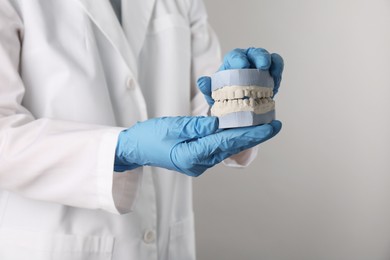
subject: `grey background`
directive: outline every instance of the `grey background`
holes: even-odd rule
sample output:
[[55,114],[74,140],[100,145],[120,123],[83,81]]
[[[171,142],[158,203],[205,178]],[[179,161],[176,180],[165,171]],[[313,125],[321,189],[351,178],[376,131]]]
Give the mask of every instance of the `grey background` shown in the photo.
[[390,31],[390,0],[330,0],[324,1],[302,0],[205,0],[211,24],[220,38],[223,54],[235,47],[258,46],[281,54],[285,60],[285,71],[281,89],[276,99],[277,117],[284,123],[282,131],[277,137],[261,146],[259,156],[251,166],[243,170],[232,169],[219,165],[194,181],[198,260],[233,259],[294,260],[390,260]]

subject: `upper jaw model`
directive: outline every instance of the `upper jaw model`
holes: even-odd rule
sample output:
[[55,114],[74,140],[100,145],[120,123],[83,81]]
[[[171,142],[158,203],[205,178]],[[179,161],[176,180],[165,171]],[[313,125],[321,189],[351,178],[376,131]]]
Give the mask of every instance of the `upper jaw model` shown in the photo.
[[216,101],[211,109],[211,115],[219,117],[219,128],[230,128],[248,126],[270,123],[275,117],[275,103],[273,99],[273,92],[274,82],[268,71],[253,69],[239,69],[235,70],[226,70],[218,72],[211,76],[212,90],[212,98]]

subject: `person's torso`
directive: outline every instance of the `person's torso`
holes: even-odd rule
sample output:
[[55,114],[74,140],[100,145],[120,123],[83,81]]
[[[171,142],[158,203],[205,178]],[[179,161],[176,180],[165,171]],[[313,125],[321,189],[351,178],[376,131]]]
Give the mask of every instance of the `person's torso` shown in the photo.
[[[123,13],[124,31],[120,26],[108,1],[86,0],[59,1],[41,0],[33,1],[22,0],[16,1],[25,26],[22,44],[21,65],[21,75],[26,89],[22,104],[37,118],[45,117],[96,124],[128,127],[140,120],[160,116],[190,115],[191,34],[185,11],[185,1],[180,5],[175,1],[157,1],[149,11],[150,18],[137,22],[133,19],[126,20]],[[194,241],[191,188],[191,179],[184,175],[156,168],[148,168],[144,175],[142,186],[134,212],[119,216],[104,212],[69,207],[62,205],[30,200],[5,191],[0,193],[0,235],[10,242],[0,250],[5,259],[22,259],[84,259],[194,259]],[[142,46],[136,41],[124,39],[134,37],[143,37]],[[136,31],[146,21],[145,32]],[[84,8],[95,4],[94,10]],[[26,248],[22,251],[14,251],[18,248]],[[129,14],[138,11],[133,9]]]

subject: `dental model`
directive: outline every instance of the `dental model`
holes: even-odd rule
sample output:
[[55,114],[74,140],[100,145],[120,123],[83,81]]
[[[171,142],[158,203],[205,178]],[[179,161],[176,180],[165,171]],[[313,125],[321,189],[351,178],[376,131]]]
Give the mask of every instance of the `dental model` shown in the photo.
[[240,69],[236,70],[226,70],[215,73],[211,78],[212,90],[212,98],[216,101],[211,109],[211,115],[219,117],[219,128],[230,128],[248,126],[270,123],[275,117],[275,103],[273,99],[273,92],[274,82],[268,71],[264,71],[256,69]]

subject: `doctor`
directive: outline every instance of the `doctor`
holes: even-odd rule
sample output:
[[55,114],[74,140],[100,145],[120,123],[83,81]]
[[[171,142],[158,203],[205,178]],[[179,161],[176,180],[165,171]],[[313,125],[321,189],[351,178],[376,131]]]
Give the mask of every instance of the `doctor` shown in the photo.
[[[79,0],[56,1],[48,0],[0,0],[0,259],[59,260],[141,259],[178,260],[195,259],[191,179],[223,160],[229,166],[247,166],[257,154],[254,146],[276,135],[282,126],[277,120],[268,125],[228,130],[217,133],[218,121],[215,117],[188,116],[206,114],[209,108],[206,100],[211,101],[209,79],[205,77],[199,80],[200,93],[195,83],[198,77],[213,73],[219,65],[219,49],[216,37],[208,25],[203,3],[199,0],[141,0],[127,1]],[[263,49],[237,49],[226,55],[221,69],[256,67],[270,71],[276,83],[275,93],[280,83],[283,61],[277,54],[270,54]]]

